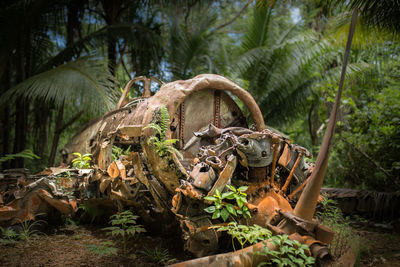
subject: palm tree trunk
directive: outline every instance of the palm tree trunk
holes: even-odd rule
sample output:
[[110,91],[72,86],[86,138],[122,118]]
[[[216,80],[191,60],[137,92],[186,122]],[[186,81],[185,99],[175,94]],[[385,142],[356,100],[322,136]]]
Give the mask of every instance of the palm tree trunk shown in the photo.
[[[2,150],[1,155],[5,155],[9,153],[10,131],[10,109],[8,105],[7,105],[3,107],[2,108],[1,116],[2,134]],[[11,86],[10,75],[10,64],[8,63],[7,62],[6,67],[4,74],[3,81],[4,91],[8,90]],[[8,161],[7,161],[2,164],[2,168],[6,170],[10,166]]]
[[[80,19],[83,15],[83,11],[84,7],[80,0],[70,0],[68,6],[68,13],[67,28],[66,45],[71,46],[74,42],[74,38],[80,36],[80,32],[81,26]],[[75,116],[67,123],[63,125],[64,113],[64,107],[65,103],[63,102],[59,108],[56,120],[56,124],[55,129],[51,150],[48,162],[48,166],[53,166],[55,159],[58,146],[61,134],[68,126],[78,119],[82,112],[80,112]]]
[[[26,145],[28,118],[29,104],[27,100],[23,98],[21,98],[16,101],[16,108],[15,131],[13,153],[18,153],[25,149]],[[26,58],[25,52],[28,47],[29,50],[30,44],[25,43],[30,41],[29,37],[23,37],[25,31],[22,29],[20,36],[21,40],[20,44],[16,52],[17,54],[17,77],[16,81],[19,83],[26,79],[27,75],[26,76],[25,56]],[[24,158],[16,158],[12,163],[11,167],[16,168],[22,168],[24,165]]]
[[115,75],[115,69],[117,64],[116,61],[116,55],[117,53],[116,48],[116,44],[111,35],[108,38],[108,66],[109,70],[112,75]]
[[[102,0],[101,3],[103,8],[104,14],[103,16],[105,21],[108,26],[110,26],[117,23],[123,9],[123,1],[121,0]],[[108,55],[108,64],[109,70],[112,75],[115,75],[115,70],[117,63],[117,55],[116,42],[114,38],[109,34],[107,43],[108,45],[107,49]]]
[[[14,142],[13,153],[17,153],[22,151],[25,149],[26,145],[27,130],[28,118],[29,103],[24,99],[18,99],[16,105],[16,110],[15,133],[15,137]],[[24,162],[23,158],[18,158],[13,161],[12,166],[14,168],[21,168],[24,166]]]

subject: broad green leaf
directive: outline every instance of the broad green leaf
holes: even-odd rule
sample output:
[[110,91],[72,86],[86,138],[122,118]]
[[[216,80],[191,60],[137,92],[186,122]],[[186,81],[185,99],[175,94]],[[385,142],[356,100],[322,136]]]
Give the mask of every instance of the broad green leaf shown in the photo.
[[242,186],[238,188],[237,191],[243,192],[247,190],[248,188],[248,186]]
[[214,213],[216,211],[216,207],[214,206],[208,206],[210,207],[203,209],[208,213]]
[[221,218],[222,218],[224,222],[228,219],[229,215],[229,214],[228,210],[224,208],[224,209],[221,210]]
[[221,197],[221,199],[226,199],[224,198],[229,199],[233,199],[234,197],[233,198],[234,192],[225,192],[227,193],[223,193]]
[[220,210],[216,210],[213,215],[212,218],[213,219],[218,219],[221,215],[221,214]]
[[226,208],[230,214],[231,213],[233,215],[237,216],[237,213],[233,205],[232,204],[228,204],[227,206],[226,204]]
[[217,200],[215,197],[211,196],[207,196],[203,198],[206,200],[211,201],[213,202]]

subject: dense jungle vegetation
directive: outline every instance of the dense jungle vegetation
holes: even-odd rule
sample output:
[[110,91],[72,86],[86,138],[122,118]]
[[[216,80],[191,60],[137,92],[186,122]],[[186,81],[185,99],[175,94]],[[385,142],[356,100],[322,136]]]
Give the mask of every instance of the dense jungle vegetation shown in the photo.
[[[165,82],[191,78],[200,73],[214,73],[222,75],[237,83],[252,94],[262,110],[266,124],[288,135],[294,142],[307,147],[316,157],[338,86],[344,51],[352,10],[357,6],[360,10],[347,71],[339,119],[326,181],[327,185],[390,191],[400,191],[400,69],[399,52],[400,6],[397,1],[361,0],[339,1],[330,0],[272,1],[202,1],[196,0],[178,1],[80,0],[2,0],[0,6],[0,157],[30,149],[41,158],[27,161],[21,158],[3,163],[2,168],[25,167],[34,172],[59,163],[57,152],[84,124],[114,107],[125,84],[135,76],[155,76]],[[140,85],[135,92],[138,96],[142,89]]]

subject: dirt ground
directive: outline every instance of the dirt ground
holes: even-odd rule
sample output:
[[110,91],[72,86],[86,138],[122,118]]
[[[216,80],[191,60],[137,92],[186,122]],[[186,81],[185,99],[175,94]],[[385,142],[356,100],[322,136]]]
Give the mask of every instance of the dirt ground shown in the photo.
[[[95,225],[81,225],[79,226],[69,225],[56,228],[46,235],[42,235],[35,238],[28,242],[24,241],[19,241],[13,244],[0,246],[0,266],[81,266],[164,266],[173,263],[190,259],[190,256],[182,251],[182,245],[178,238],[166,238],[154,237],[142,234],[135,239],[129,242],[127,256],[123,256],[122,247],[118,239],[106,235],[101,226]],[[354,230],[361,238],[361,254],[359,266],[400,266],[400,233],[395,233],[374,229],[362,230],[356,229]],[[91,244],[98,245],[106,241],[112,241],[119,250],[117,256],[105,256],[101,257],[94,253],[89,251],[87,246]]]
[[354,230],[361,238],[361,248],[360,266],[365,266],[372,267],[379,266],[396,267],[396,266],[400,267],[400,233],[389,230],[373,229],[370,228],[366,230]]
[[[20,241],[10,245],[0,245],[0,266],[27,266],[31,267],[38,266],[143,266],[164,266],[176,262],[190,259],[190,256],[183,252],[181,243],[174,239],[164,239],[157,237],[148,236],[143,234],[139,235],[128,243],[127,255],[123,256],[123,251],[121,242],[116,238],[106,235],[104,231],[100,229],[105,226],[91,225],[75,226],[70,225],[56,229],[53,233],[46,235],[41,235],[32,239],[30,242]],[[118,249],[118,255],[104,256],[100,257],[95,253],[88,250],[87,246],[92,244],[97,245],[107,241],[112,241]]]

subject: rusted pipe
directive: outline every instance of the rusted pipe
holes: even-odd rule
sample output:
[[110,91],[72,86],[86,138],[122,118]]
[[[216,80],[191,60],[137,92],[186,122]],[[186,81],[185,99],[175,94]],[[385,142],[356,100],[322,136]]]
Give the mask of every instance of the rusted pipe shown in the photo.
[[278,144],[279,138],[277,141],[277,139],[273,137],[272,140],[272,141],[274,145],[274,153],[272,165],[271,174],[269,178],[269,185],[270,183],[273,187],[274,185],[274,178],[276,170],[277,154],[278,154],[279,142]]
[[[205,257],[195,259],[170,265],[170,267],[189,267],[206,266],[210,267],[233,266],[256,266],[260,263],[269,259],[265,256],[259,255],[255,252],[263,251],[265,244],[263,241],[243,249],[228,253],[219,254]],[[272,250],[275,248],[270,242],[266,242],[268,248]]]
[[288,196],[289,200],[291,200],[299,191],[305,187],[310,180],[311,176],[309,177],[299,186]]
[[303,155],[300,152],[299,154],[294,165],[291,170],[288,177],[287,178],[285,183],[281,190],[283,195],[284,194],[285,194],[288,187],[290,183],[294,173]]

